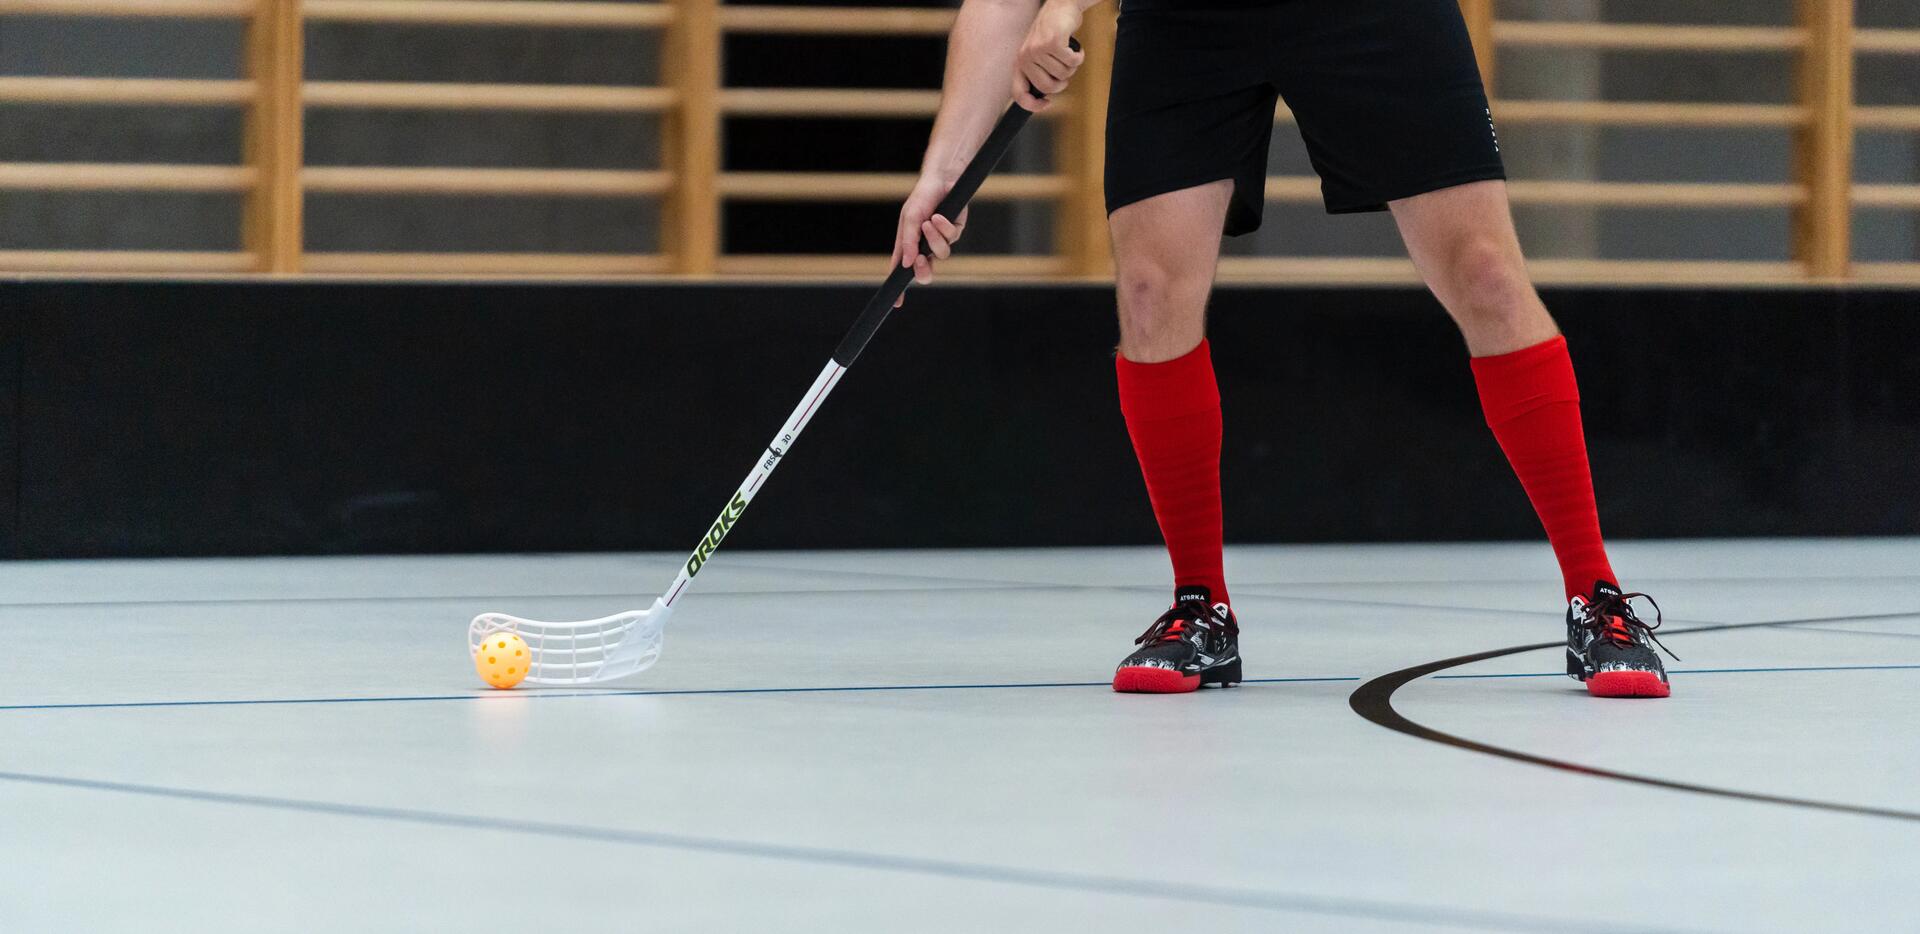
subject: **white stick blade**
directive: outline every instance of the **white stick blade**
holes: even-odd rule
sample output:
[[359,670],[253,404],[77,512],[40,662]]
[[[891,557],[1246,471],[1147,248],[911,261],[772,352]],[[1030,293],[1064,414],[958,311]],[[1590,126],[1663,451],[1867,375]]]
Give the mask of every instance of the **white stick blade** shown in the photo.
[[576,685],[602,682],[639,673],[656,663],[663,645],[665,623],[671,611],[657,600],[651,609],[630,611],[590,620],[565,622],[549,622],[526,619],[500,613],[482,613],[470,623],[468,641],[470,654],[476,653],[488,635],[501,632],[515,633],[528,645],[531,657],[526,683],[546,685]]

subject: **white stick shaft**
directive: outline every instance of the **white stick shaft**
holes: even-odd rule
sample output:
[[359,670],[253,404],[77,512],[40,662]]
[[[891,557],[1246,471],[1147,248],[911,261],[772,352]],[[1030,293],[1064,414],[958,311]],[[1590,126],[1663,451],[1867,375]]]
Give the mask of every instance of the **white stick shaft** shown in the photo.
[[662,599],[663,604],[669,608],[684,594],[691,582],[737,522],[765,481],[773,472],[837,383],[846,368],[831,360],[819,375],[711,527],[706,536],[689,557]]

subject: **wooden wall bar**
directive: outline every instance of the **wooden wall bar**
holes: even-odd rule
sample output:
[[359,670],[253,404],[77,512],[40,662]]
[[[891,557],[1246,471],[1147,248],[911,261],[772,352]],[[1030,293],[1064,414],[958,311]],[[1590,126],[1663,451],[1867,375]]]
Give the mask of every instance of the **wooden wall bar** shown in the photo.
[[254,270],[265,273],[293,273],[301,270],[303,245],[303,193],[301,187],[304,144],[302,96],[304,50],[300,0],[258,0],[248,25],[246,63],[254,91],[246,126],[245,150],[248,163],[255,173],[255,184],[244,211],[242,241],[255,259]]
[[[713,0],[581,3],[576,0],[0,0],[0,16],[227,19],[246,24],[246,76],[235,80],[0,76],[0,104],[244,107],[247,127],[245,165],[0,164],[0,190],[244,192],[243,253],[0,250],[0,272],[229,272],[402,275],[424,268],[470,275],[868,276],[872,257],[732,256],[725,251],[720,210],[727,200],[881,202],[902,197],[913,182],[907,173],[723,172],[721,130],[725,116],[926,117],[938,107],[933,91],[725,87],[721,77],[722,38],[731,33],[938,37],[953,23],[952,9],[736,6]],[[1785,208],[1794,216],[1789,262],[1558,260],[1534,264],[1543,281],[1625,284],[1825,281],[1920,282],[1920,263],[1853,264],[1850,237],[1854,209],[1920,211],[1920,185],[1852,183],[1852,147],[1857,130],[1920,131],[1920,106],[1855,106],[1852,67],[1858,55],[1920,55],[1920,30],[1853,28],[1853,0],[1798,0],[1795,24],[1771,27],[1498,20],[1493,0],[1460,0],[1502,124],[1787,128],[1794,135],[1795,175],[1774,182],[1733,184],[1515,180],[1515,204],[1698,210]],[[661,252],[652,255],[307,253],[302,246],[302,203],[307,191],[590,198],[657,198],[663,202]],[[664,129],[659,171],[309,166],[303,161],[302,128],[305,108],[450,110],[659,114]],[[661,86],[631,87],[303,80],[303,28],[308,21],[531,29],[658,30],[665,50]],[[1051,255],[971,256],[950,266],[958,276],[1100,278],[1111,276],[1100,176],[1102,133],[1114,30],[1112,4],[1094,8],[1082,33],[1089,60],[1078,84],[1047,116],[1058,124],[1054,173],[996,176],[981,198],[1052,204],[1056,237]],[[1782,103],[1502,100],[1493,73],[1498,48],[1668,51],[1681,54],[1773,53],[1796,73],[1796,99]],[[1223,261],[1223,277],[1237,281],[1349,283],[1407,281],[1412,268],[1401,260],[1264,256]],[[1317,202],[1316,179],[1276,175],[1266,193],[1275,202]]]

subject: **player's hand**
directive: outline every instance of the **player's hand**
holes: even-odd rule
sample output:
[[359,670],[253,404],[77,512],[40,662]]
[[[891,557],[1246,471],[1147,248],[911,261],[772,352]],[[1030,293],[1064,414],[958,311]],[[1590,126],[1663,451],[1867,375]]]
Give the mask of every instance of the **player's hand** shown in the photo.
[[1070,46],[1073,34],[1081,26],[1082,14],[1079,4],[1073,0],[1047,0],[1033,22],[1017,54],[1012,81],[1013,100],[1029,111],[1038,112],[1050,105],[1050,101],[1033,96],[1035,90],[1050,98],[1065,90],[1071,77],[1084,60],[1084,53]]
[[[950,219],[935,213],[939,201],[951,188],[953,180],[930,174],[923,174],[901,209],[893,252],[892,261],[895,266],[913,268],[915,283],[923,285],[932,282],[932,259],[944,259],[951,255],[952,246],[960,237],[966,227],[968,211],[964,207],[956,218]],[[932,258],[922,255],[921,246],[923,239],[932,253]],[[905,295],[894,306],[899,307]]]

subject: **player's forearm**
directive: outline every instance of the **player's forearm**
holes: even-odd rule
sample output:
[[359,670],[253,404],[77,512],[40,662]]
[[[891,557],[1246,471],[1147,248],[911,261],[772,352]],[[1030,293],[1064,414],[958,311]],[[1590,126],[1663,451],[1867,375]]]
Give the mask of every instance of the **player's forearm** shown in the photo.
[[951,180],[958,177],[1009,102],[1008,81],[1020,43],[1041,4],[1035,0],[964,0],[950,34],[941,103],[921,171]]

